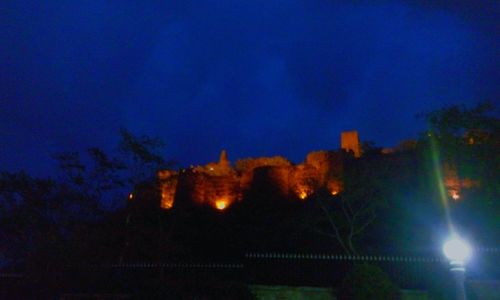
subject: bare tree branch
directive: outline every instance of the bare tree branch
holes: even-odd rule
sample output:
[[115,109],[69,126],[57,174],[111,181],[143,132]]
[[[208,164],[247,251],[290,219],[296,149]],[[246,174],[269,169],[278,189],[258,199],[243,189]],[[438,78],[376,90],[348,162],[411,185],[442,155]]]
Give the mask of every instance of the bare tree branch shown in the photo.
[[334,230],[336,239],[341,246],[347,254],[351,254],[351,253],[341,238],[338,228],[324,204],[322,200],[320,199],[319,198],[319,203],[321,208],[325,214],[333,230]]
[[362,225],[356,230],[354,231],[353,236],[357,235],[366,229],[376,218],[376,215],[373,211],[370,219],[369,219]]

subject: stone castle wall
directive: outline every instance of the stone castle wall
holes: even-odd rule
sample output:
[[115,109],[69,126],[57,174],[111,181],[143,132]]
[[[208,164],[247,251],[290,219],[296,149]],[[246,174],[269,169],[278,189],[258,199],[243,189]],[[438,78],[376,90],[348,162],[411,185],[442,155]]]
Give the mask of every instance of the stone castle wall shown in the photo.
[[227,158],[227,153],[223,151],[218,162],[177,171],[165,170],[158,172],[160,182],[161,198],[161,207],[167,209],[172,208],[177,197],[183,197],[188,199],[196,205],[208,205],[220,210],[227,208],[236,201],[241,201],[244,194],[255,186],[265,185],[272,188],[283,197],[300,199],[304,200],[319,188],[328,188],[332,194],[336,194],[341,190],[342,186],[339,180],[342,167],[340,153],[321,151],[309,153],[303,163],[294,165],[282,157],[263,157],[238,160],[233,168]]
[[[222,211],[234,203],[242,200],[245,194],[250,191],[270,192],[290,199],[305,200],[312,194],[320,189],[327,189],[333,196],[343,191],[343,184],[341,180],[343,169],[343,151],[350,152],[358,159],[362,154],[357,131],[350,131],[341,133],[341,151],[317,151],[308,153],[303,163],[293,164],[283,156],[248,158],[237,160],[233,167],[228,159],[226,151],[222,151],[218,162],[200,166],[194,166],[179,171],[165,170],[158,172],[161,196],[161,209],[171,209],[179,198],[186,199],[193,204],[201,206],[207,205]],[[445,164],[443,168],[443,182],[450,198],[459,201],[461,190],[479,186],[479,182],[468,179],[459,178],[457,170],[453,165]],[[391,151],[382,151],[382,155],[395,153],[398,149],[390,149]]]

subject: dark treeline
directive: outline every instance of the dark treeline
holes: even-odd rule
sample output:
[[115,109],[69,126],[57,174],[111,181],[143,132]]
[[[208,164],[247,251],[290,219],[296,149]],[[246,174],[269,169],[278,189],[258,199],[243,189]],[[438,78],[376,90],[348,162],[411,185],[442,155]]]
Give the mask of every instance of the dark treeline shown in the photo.
[[[171,166],[171,162],[164,161],[158,154],[163,144],[157,139],[144,136],[135,136],[123,129],[120,133],[120,141],[113,153],[107,153],[99,148],[90,148],[83,152],[67,152],[55,154],[54,161],[59,165],[60,173],[50,178],[35,178],[24,172],[0,172],[0,244],[8,246],[0,248],[1,265],[44,268],[50,265],[60,265],[74,261],[75,257],[95,236],[112,219],[117,217],[125,208],[127,196],[134,187],[144,181],[151,181],[155,176],[156,170]],[[100,251],[95,251],[89,258],[99,259]],[[121,234],[117,229],[116,234]]]

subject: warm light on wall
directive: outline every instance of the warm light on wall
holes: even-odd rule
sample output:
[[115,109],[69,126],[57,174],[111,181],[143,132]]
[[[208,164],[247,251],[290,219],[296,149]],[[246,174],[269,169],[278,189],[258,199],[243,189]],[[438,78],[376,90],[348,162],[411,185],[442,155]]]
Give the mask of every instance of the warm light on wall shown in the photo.
[[178,174],[176,171],[168,170],[163,170],[158,172],[158,176],[160,180],[161,193],[160,206],[163,209],[171,209],[173,206],[177,187],[178,179]]
[[450,192],[451,197],[455,200],[459,200],[460,199],[460,195],[459,195],[458,191],[452,190]]
[[132,200],[134,196],[133,193],[130,193],[128,197],[130,201],[131,200]]
[[328,190],[332,196],[337,196],[342,190],[342,183],[338,180],[334,180],[336,179],[328,181],[327,186]]
[[301,200],[305,200],[310,194],[306,188],[299,188],[296,192],[297,195]]
[[162,191],[161,198],[161,208],[165,209],[169,209],[173,207],[173,205],[174,201],[173,196],[170,196],[163,192]]
[[227,208],[228,204],[228,202],[227,201],[223,199],[220,199],[215,201],[215,208],[219,210],[223,210]]
[[[306,200],[319,190],[325,189],[334,196],[343,192],[342,182],[338,178],[342,168],[342,156],[334,154],[328,151],[318,151],[309,153],[303,163],[295,165],[283,157],[265,157],[244,159],[236,162],[236,167],[232,167],[227,158],[226,152],[222,150],[219,161],[202,166],[191,166],[187,169],[173,170],[162,170],[158,172],[158,178],[160,182],[161,194],[161,207],[165,209],[172,208],[177,195],[181,194],[197,205],[208,205],[217,210],[225,210],[234,203],[242,200],[245,193],[253,188],[253,179],[258,178],[267,184],[272,185],[281,196],[288,197],[292,196],[296,200]],[[178,187],[182,188],[178,194]]]

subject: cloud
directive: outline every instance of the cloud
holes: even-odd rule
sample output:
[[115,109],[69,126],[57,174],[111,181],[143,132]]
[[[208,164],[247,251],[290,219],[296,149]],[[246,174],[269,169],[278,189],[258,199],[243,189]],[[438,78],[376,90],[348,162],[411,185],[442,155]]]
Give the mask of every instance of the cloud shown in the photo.
[[[159,136],[167,142],[168,155],[186,164],[214,160],[221,148],[229,148],[231,157],[283,154],[297,161],[309,150],[337,148],[340,130],[358,129],[362,137],[387,146],[416,135],[424,125],[413,120],[416,113],[454,103],[473,103],[481,100],[498,98],[500,73],[498,43],[491,31],[496,26],[490,2],[483,2],[409,1],[286,1],[171,1],[167,3],[136,3],[131,1],[71,3],[61,6],[54,3],[22,1],[9,2],[6,17],[2,21],[2,40],[9,40],[9,47],[2,49],[0,76],[2,82],[0,131],[7,147],[2,156],[7,157],[14,153],[22,153],[36,161],[44,160],[54,149],[109,145],[116,137],[117,128],[126,127],[135,132]],[[10,166],[37,164],[16,159]]]

